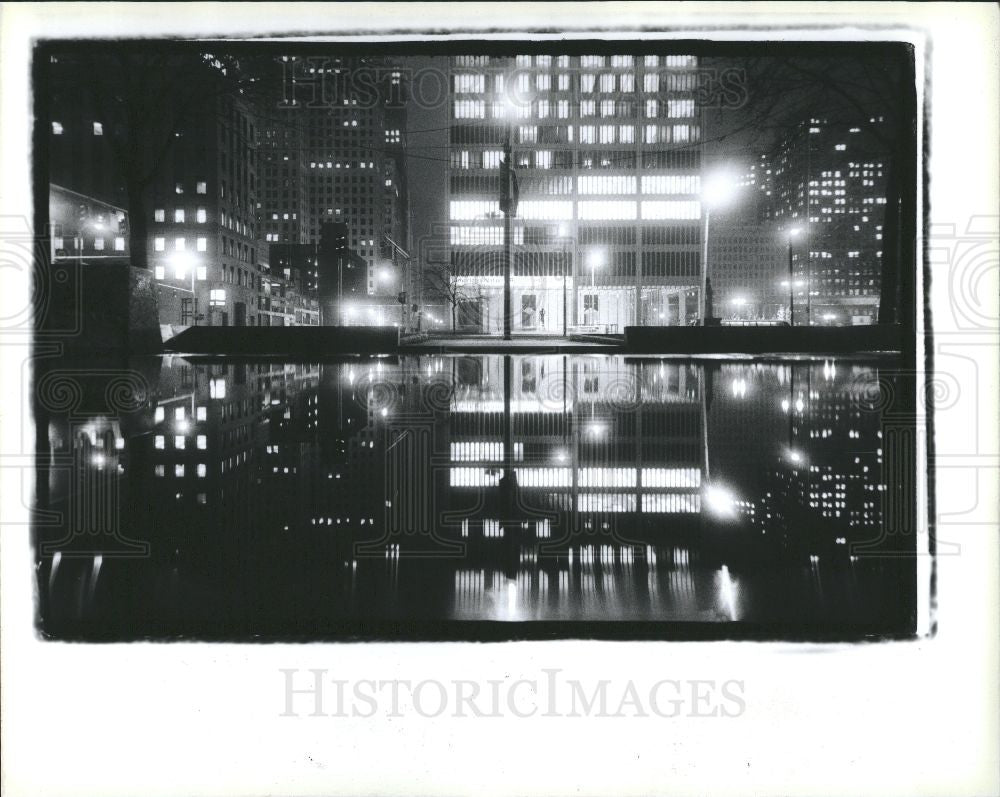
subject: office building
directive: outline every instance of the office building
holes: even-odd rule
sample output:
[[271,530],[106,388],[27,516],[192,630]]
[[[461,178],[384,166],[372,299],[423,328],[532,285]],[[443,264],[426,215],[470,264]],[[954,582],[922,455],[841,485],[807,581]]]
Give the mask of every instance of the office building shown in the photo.
[[456,56],[451,59],[450,150],[448,176],[448,269],[463,293],[457,315],[465,328],[497,333],[503,326],[503,219],[500,204],[504,144],[510,140],[520,200],[513,223],[512,308],[513,331],[562,334],[564,328],[585,326],[615,332],[629,325],[684,324],[697,317],[701,278],[702,219],[700,198],[701,124],[695,97],[697,58],[684,55],[527,55],[515,57]]

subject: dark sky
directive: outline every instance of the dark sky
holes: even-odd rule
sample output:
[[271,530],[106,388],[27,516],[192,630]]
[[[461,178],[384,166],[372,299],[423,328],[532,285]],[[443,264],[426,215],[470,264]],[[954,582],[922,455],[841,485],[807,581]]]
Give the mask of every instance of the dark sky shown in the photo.
[[412,249],[419,253],[421,238],[430,234],[433,224],[446,222],[445,203],[445,186],[448,137],[448,114],[447,97],[440,94],[436,87],[442,76],[447,77],[448,57],[414,57],[407,59],[407,65],[412,71],[411,84],[414,96],[408,107],[407,136],[409,197],[412,214]]

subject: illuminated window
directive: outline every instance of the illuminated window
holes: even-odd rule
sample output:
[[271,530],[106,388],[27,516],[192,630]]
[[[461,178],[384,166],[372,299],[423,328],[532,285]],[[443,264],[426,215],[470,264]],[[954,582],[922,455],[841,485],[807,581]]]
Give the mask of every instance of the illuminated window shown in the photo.
[[204,181],[200,181],[196,183],[196,194],[207,194],[207,183]]
[[600,115],[603,117],[610,117],[615,115],[615,100],[602,100],[600,104]]
[[615,74],[607,73],[600,76],[600,91],[603,93],[615,92]]
[[207,468],[206,464],[202,463],[198,463],[196,468],[197,478],[205,478],[207,474]]
[[185,238],[181,237],[175,238],[175,251],[185,251],[186,247]]
[[568,118],[569,114],[569,100],[559,100],[557,104],[557,114],[558,118]]
[[154,251],[161,252],[165,251],[165,237],[154,237]]
[[645,92],[657,92],[659,89],[659,76],[654,73],[646,73],[644,77],[643,87]]
[[483,93],[485,90],[485,76],[481,74],[456,74],[454,77],[454,89],[456,94],[469,93]]
[[686,99],[684,100],[670,100],[667,102],[668,110],[668,116],[671,118],[681,118],[694,116],[694,99]]
[[603,144],[614,143],[615,139],[616,127],[612,125],[601,125],[599,128],[599,142]]
[[479,118],[485,118],[485,102],[481,100],[456,100],[454,104],[454,115],[456,119]]
[[94,249],[98,251],[103,251],[105,242],[103,238],[95,238],[94,243]]
[[577,203],[578,218],[585,220],[635,220],[637,216],[636,202],[632,201],[581,201]]
[[101,122],[93,122],[93,135],[98,136],[103,136],[103,126]]
[[635,139],[635,128],[631,125],[624,125],[619,127],[619,141],[622,143],[634,143]]
[[196,276],[199,281],[203,281],[207,279],[207,267],[203,265],[199,265],[196,269]]
[[154,222],[165,222],[165,209],[154,209]]
[[633,92],[635,89],[635,81],[633,73],[627,73],[621,75],[619,79],[620,92]]
[[175,223],[183,223],[185,220],[185,210],[182,208],[176,208],[174,214],[174,219]]
[[121,252],[125,251],[125,241],[124,237],[119,236],[114,238],[114,245],[115,251],[119,251]]
[[595,143],[596,137],[596,128],[592,125],[581,125],[579,129],[579,141],[583,144],[590,144]]
[[165,268],[162,266],[154,266],[154,279],[161,280],[165,279]]
[[176,478],[183,478],[185,474],[185,466],[182,464],[175,464],[174,474]]
[[581,93],[592,93],[594,90],[596,79],[596,75],[589,73],[580,74],[580,89]]
[[52,124],[52,133],[55,135],[62,135],[64,131],[62,124],[54,121]]
[[205,208],[198,208],[196,211],[196,219],[197,223],[205,223],[207,220],[207,213]]
[[165,449],[165,437],[162,435],[156,435],[154,438],[154,448],[160,450]]
[[699,219],[701,214],[701,206],[699,201],[642,201],[641,206],[642,220],[681,219]]
[[494,200],[451,200],[450,205],[450,220],[468,220],[480,218],[488,218],[494,215],[499,217],[499,202]]

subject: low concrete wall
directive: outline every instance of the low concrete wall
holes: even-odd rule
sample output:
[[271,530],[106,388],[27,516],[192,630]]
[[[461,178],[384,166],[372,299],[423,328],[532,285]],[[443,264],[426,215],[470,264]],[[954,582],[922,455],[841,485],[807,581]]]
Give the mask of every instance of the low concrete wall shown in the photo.
[[873,325],[844,327],[750,327],[722,326],[688,327],[625,327],[625,349],[633,353],[751,353],[837,353],[903,351],[903,329],[895,325]]
[[182,353],[252,355],[260,354],[325,356],[330,355],[358,353],[395,353],[399,345],[399,330],[395,327],[339,327],[317,326],[267,327],[215,327],[200,326],[188,328],[164,343],[166,350]]
[[82,263],[61,261],[54,266],[49,295],[41,309],[39,321],[40,338],[61,343],[71,352],[154,353],[162,350],[155,283],[149,270],[136,268],[124,263]]

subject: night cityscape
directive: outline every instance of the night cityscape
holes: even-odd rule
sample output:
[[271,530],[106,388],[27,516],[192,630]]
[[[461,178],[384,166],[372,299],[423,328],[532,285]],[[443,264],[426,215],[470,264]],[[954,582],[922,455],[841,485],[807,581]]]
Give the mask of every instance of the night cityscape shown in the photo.
[[733,46],[598,42],[417,46],[113,43],[103,46],[48,43],[36,49],[36,211],[46,236],[53,299],[38,322],[39,340],[59,340],[65,353],[35,365],[35,410],[40,458],[37,539],[40,629],[54,638],[501,638],[538,636],[847,638],[912,635],[916,614],[914,434],[919,408],[914,370],[916,155],[912,52],[900,45]]

